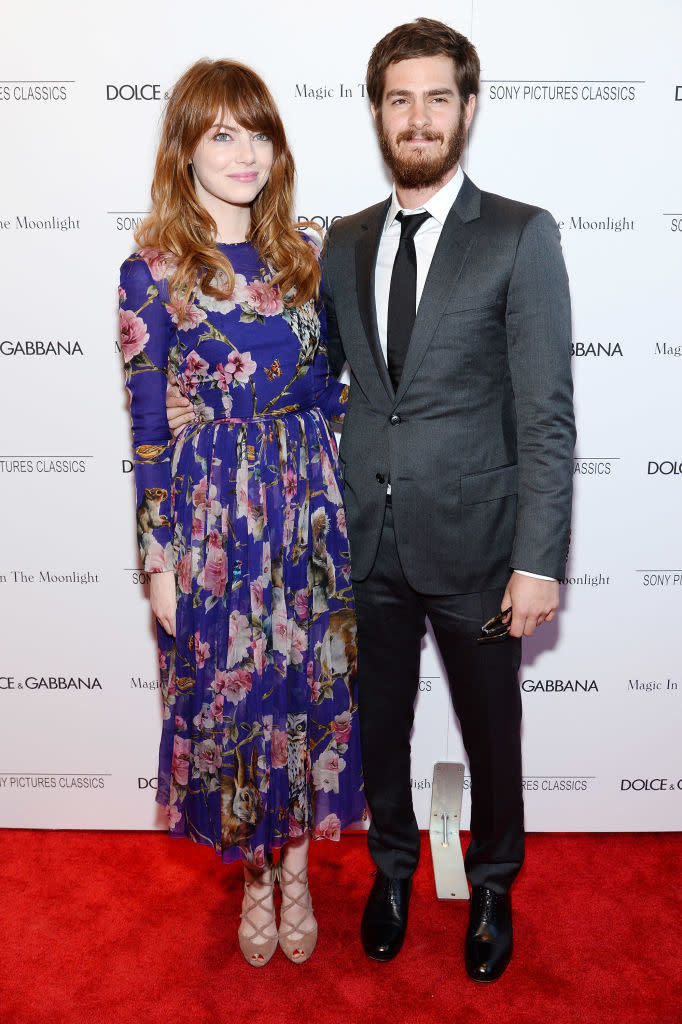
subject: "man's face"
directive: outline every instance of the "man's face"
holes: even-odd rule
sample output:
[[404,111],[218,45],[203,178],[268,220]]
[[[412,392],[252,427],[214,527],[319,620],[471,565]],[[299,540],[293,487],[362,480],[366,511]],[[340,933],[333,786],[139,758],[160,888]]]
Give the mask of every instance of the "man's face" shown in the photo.
[[399,187],[410,189],[440,186],[453,176],[465,144],[475,105],[475,96],[471,96],[463,107],[456,83],[453,60],[443,55],[408,59],[389,65],[386,70],[383,95],[380,107],[372,108],[382,154]]

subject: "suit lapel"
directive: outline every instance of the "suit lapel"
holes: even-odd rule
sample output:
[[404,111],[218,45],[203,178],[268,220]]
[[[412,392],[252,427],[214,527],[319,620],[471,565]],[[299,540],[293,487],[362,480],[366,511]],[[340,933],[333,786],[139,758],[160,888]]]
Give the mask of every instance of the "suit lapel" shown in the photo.
[[444,224],[429,270],[421,298],[399,386],[395,396],[396,403],[400,401],[411,382],[428,349],[450,295],[455,287],[474,241],[473,234],[468,226],[469,222],[480,217],[480,192],[465,174],[465,180]]
[[378,333],[375,294],[375,271],[377,254],[380,236],[390,203],[390,199],[377,208],[362,227],[362,232],[356,243],[355,257],[356,263],[356,284],[359,310],[369,348],[380,379],[389,397],[393,401],[394,394],[385,360],[382,353]]

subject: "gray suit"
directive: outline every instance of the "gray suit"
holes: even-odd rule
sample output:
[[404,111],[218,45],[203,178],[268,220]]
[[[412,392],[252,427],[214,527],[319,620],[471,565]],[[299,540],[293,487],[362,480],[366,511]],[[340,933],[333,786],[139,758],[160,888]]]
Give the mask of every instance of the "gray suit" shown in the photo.
[[350,398],[340,449],[355,580],[368,575],[376,553],[385,502],[386,480],[390,478],[397,543],[406,577],[417,590],[430,593],[469,593],[507,584],[510,566],[554,578],[562,577],[568,550],[574,437],[570,359],[570,300],[558,229],[546,211],[479,191],[467,177],[445,224],[423,292],[398,393],[394,393],[379,345],[374,298],[374,264],[389,201],[335,223],[327,238],[324,270],[330,358],[337,373],[346,358],[351,372]]
[[480,646],[475,640],[483,620],[497,611],[512,568],[559,579],[563,576],[569,541],[574,429],[570,359],[570,300],[558,229],[548,212],[477,190],[467,176],[443,227],[423,291],[400,383],[395,393],[379,343],[374,295],[374,268],[389,201],[335,223],[327,238],[323,264],[330,361],[337,373],[347,359],[352,383],[340,451],[358,618],[360,715],[366,788],[372,816],[369,850],[385,875],[402,878],[414,872],[419,854],[419,837],[411,801],[409,747],[425,618],[430,619],[443,660],[469,759],[472,782],[472,838],[466,861],[470,882],[506,892],[523,860],[523,813],[520,748],[519,640]]

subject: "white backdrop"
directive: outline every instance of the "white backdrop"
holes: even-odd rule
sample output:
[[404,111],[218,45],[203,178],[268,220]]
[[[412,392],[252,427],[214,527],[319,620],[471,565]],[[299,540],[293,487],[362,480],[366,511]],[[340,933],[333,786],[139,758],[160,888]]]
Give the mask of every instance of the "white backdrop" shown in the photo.
[[[180,1],[120,0],[108,10],[72,0],[29,0],[5,13],[1,42],[0,120],[5,156],[0,173],[0,246],[3,290],[0,359],[5,390],[0,408],[3,529],[0,536],[0,595],[3,627],[0,651],[0,826],[149,828],[159,820],[153,800],[160,715],[155,649],[145,585],[136,556],[129,426],[116,333],[117,267],[132,248],[131,228],[146,210],[163,96],[187,65],[201,56],[229,56],[250,63],[265,77],[279,103],[299,169],[297,213],[322,225],[379,200],[389,193],[362,85],[370,48],[387,30],[421,13],[447,21],[468,35],[480,50],[483,82],[465,168],[480,187],[548,207],[560,223],[573,295],[578,438],[573,538],[559,621],[526,643],[522,674],[527,825],[531,830],[653,830],[682,828],[682,758],[679,737],[682,679],[677,643],[682,604],[680,390],[682,375],[682,183],[681,5],[678,0],[514,0],[432,0],[420,11],[404,1],[311,6],[301,0],[246,6],[205,0],[201,19]],[[427,826],[433,761],[462,759],[461,743],[436,654],[425,645],[413,746],[413,784],[420,825]]]

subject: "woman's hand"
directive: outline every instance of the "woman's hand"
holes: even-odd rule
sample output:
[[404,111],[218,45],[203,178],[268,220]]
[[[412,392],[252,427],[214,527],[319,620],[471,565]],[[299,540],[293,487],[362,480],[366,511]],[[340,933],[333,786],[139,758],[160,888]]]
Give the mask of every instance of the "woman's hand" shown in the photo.
[[176,583],[174,570],[150,573],[150,601],[153,613],[164,630],[170,635],[176,637]]
[[176,382],[176,378],[169,372],[168,379],[168,386],[166,394],[166,413],[170,430],[173,438],[176,438],[185,425],[193,421],[194,417],[194,411],[191,403],[188,398],[182,395]]

